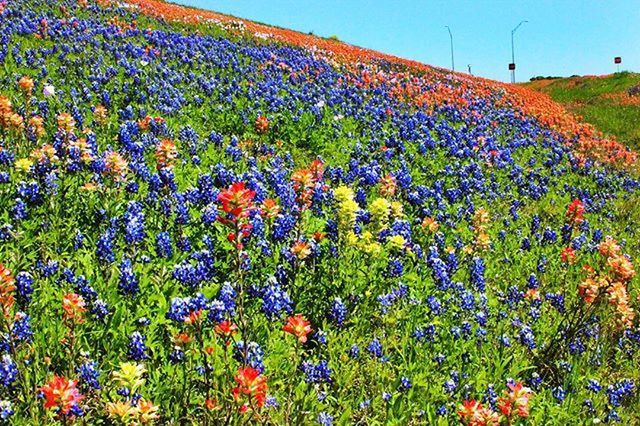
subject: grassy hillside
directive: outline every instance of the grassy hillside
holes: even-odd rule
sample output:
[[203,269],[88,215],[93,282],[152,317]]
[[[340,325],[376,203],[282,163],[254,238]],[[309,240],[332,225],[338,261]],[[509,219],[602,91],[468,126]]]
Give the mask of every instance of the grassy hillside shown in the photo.
[[550,95],[554,100],[563,104],[569,110],[579,115],[586,121],[592,124],[607,135],[615,136],[621,142],[636,150],[640,147],[640,95],[630,96],[627,91],[630,87],[640,84],[640,73],[621,72],[603,76],[588,76],[538,80],[523,84],[527,87]]
[[597,134],[546,95],[528,89],[454,73],[333,41],[154,0],[0,0],[0,421],[18,425],[451,425],[561,425],[606,423],[637,424],[639,408],[640,294],[635,267],[640,256],[638,155]]

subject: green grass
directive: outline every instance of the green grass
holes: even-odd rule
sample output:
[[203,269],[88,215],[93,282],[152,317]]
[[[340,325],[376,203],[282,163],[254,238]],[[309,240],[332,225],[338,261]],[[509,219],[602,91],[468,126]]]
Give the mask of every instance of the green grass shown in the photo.
[[610,75],[562,78],[549,80],[539,80],[523,84],[527,87],[548,94],[556,101],[566,106],[568,110],[583,117],[584,121],[591,123],[599,130],[608,136],[615,136],[619,141],[636,150],[640,149],[640,98],[634,101],[633,106],[621,103],[629,87],[640,83],[640,73],[621,72]]

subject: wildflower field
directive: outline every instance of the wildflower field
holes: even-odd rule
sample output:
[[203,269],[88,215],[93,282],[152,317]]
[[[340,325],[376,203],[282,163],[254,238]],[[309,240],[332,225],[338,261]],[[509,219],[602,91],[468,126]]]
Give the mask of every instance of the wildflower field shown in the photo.
[[10,424],[117,425],[164,424],[227,425],[385,425],[557,425],[602,423],[640,424],[640,327],[637,267],[640,184],[637,154],[575,118],[545,95],[524,88],[458,74],[328,40],[153,0],[0,0],[0,419]]

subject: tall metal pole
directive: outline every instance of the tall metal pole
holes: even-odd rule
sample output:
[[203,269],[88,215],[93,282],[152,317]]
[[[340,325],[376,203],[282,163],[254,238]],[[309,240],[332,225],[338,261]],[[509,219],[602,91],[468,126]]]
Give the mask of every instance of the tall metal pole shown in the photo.
[[471,76],[472,75],[471,66],[471,64],[468,64],[468,72]]
[[451,56],[451,67],[452,71],[455,71],[454,58],[454,52],[453,39],[451,31],[449,27],[450,26],[445,26],[448,30],[450,37]]
[[528,23],[528,21],[526,20],[522,20],[511,32],[511,41],[512,59],[512,63],[514,67],[511,71],[511,83],[515,85],[515,63],[514,42],[514,35],[518,28],[524,23]]

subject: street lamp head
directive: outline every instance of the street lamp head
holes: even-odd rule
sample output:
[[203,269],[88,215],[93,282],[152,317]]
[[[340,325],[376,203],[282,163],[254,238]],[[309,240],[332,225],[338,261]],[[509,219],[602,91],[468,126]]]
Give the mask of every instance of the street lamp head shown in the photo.
[[530,22],[527,20],[522,20],[512,31],[511,30],[512,34],[516,32],[516,31],[522,24]]

